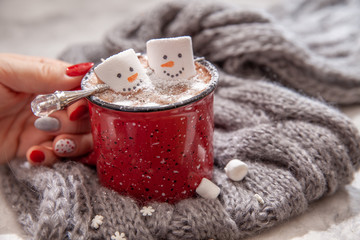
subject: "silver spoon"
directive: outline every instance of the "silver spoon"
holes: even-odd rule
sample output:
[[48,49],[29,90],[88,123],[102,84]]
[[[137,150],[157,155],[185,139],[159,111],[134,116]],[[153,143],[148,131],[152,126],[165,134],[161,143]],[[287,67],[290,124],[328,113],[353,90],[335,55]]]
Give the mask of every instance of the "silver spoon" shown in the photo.
[[100,84],[95,86],[95,88],[86,90],[66,91],[56,91],[52,94],[42,95],[38,95],[31,103],[31,109],[35,116],[41,117],[45,117],[56,111],[64,109],[67,106],[80,99],[91,95],[97,93],[104,91],[110,88],[107,84]]

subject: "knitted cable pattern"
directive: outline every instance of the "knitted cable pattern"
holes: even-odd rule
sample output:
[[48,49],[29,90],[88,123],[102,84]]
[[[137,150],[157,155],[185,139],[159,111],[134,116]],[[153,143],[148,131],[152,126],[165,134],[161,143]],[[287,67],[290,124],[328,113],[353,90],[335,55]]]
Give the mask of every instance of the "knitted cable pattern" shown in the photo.
[[[214,181],[221,189],[221,195],[215,200],[196,198],[187,199],[173,205],[165,203],[151,203],[155,211],[151,216],[142,216],[138,205],[132,199],[100,186],[95,169],[73,161],[60,162],[51,167],[28,167],[21,158],[13,160],[8,168],[2,168],[3,179],[3,191],[19,216],[19,221],[30,239],[108,239],[116,232],[125,233],[126,239],[240,239],[272,226],[305,211],[310,203],[324,196],[334,193],[339,187],[349,183],[360,166],[360,137],[357,130],[348,118],[334,108],[315,98],[338,104],[360,103],[359,75],[354,63],[359,60],[360,52],[354,43],[360,39],[359,22],[345,15],[344,11],[358,19],[360,15],[359,3],[355,1],[309,1],[301,0],[274,9],[271,14],[256,10],[234,8],[223,3],[174,1],[158,6],[144,15],[116,26],[108,32],[103,42],[70,47],[61,55],[62,59],[72,62],[98,61],[122,50],[133,48],[140,53],[144,51],[146,41],[153,38],[187,35],[192,36],[195,54],[204,57],[217,65],[221,74],[220,83],[215,95],[215,131],[214,142],[215,160]],[[241,182],[233,182],[226,177],[223,168],[232,157],[240,159],[249,165],[248,175]],[[103,224],[96,230],[89,226],[95,215],[104,215]],[[263,203],[256,198],[255,193],[263,199]],[[341,36],[333,33],[342,30]]]
[[347,104],[360,103],[360,70],[356,67],[360,59],[360,48],[358,43],[360,36],[360,19],[359,14],[360,4],[357,0],[349,1],[337,1],[323,0],[312,3],[302,0],[279,8],[273,11],[273,15],[257,10],[239,9],[220,3],[178,1],[158,6],[141,17],[137,17],[132,21],[119,24],[108,32],[102,44],[79,45],[69,49],[62,54],[62,58],[72,62],[92,61],[98,62],[100,57],[105,58],[122,50],[133,48],[141,53],[145,51],[145,42],[153,38],[192,35],[195,55],[202,56],[223,68],[226,72],[235,76],[245,77],[249,80],[264,80],[275,81],[300,92],[335,104]]

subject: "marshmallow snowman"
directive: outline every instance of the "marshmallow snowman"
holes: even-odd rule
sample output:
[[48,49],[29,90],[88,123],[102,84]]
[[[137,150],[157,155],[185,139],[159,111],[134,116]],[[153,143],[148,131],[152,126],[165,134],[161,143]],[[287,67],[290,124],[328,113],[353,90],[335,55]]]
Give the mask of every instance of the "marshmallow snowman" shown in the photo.
[[136,90],[141,84],[143,82],[149,79],[144,68],[141,64],[134,50],[133,49],[129,49],[124,51],[110,57],[97,66],[94,70],[95,73],[99,79],[109,85],[111,89],[117,92],[128,92]]
[[192,77],[196,75],[192,46],[191,38],[187,36],[183,37],[155,39],[149,40],[146,44],[148,60],[149,65],[154,71],[155,75],[159,78],[168,80],[179,79],[186,79]]

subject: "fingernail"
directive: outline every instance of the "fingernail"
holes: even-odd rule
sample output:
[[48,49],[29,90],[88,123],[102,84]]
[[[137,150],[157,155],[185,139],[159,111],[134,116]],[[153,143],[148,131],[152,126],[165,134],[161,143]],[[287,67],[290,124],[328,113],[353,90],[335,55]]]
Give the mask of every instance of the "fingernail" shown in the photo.
[[70,114],[69,118],[71,121],[75,121],[79,119],[85,115],[88,111],[88,110],[87,106],[83,105],[82,105],[77,108]]
[[56,118],[50,117],[41,117],[43,118],[39,118],[34,122],[34,126],[38,129],[43,131],[52,132],[56,131],[60,129],[60,122]]
[[42,151],[38,150],[34,150],[30,153],[29,157],[32,162],[39,163],[43,162],[45,159],[45,155]]
[[80,63],[75,65],[69,66],[66,70],[66,75],[71,76],[81,76],[87,73],[94,65],[94,63],[90,62],[86,62],[88,63]]
[[60,140],[56,142],[55,146],[54,151],[59,154],[64,154],[73,152],[75,149],[75,142],[73,140],[69,139],[60,139]]

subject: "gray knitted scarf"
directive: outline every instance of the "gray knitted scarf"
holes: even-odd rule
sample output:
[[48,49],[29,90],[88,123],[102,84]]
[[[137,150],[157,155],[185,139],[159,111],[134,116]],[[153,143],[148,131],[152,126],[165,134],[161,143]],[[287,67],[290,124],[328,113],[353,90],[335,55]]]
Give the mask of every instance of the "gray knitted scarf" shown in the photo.
[[[110,30],[101,43],[73,46],[65,51],[60,58],[75,63],[89,61],[98,61],[122,50],[133,48],[140,53],[144,51],[146,41],[153,38],[187,35],[192,35],[195,55],[204,57],[218,66],[221,73],[220,84],[215,95],[215,160],[214,181],[222,190],[217,200],[208,200],[198,197],[185,200],[173,205],[165,203],[150,203],[156,211],[150,216],[143,216],[140,211],[142,207],[130,199],[100,186],[95,169],[73,161],[64,161],[52,167],[29,167],[22,159],[12,160],[10,168],[2,167],[3,189],[29,239],[110,239],[117,231],[128,239],[239,239],[270,227],[305,211],[310,203],[334,192],[340,187],[351,182],[354,173],[360,166],[360,136],[351,121],[328,103],[341,105],[360,103],[360,74],[358,66],[360,62],[360,1],[326,0],[302,1],[288,1],[290,5],[281,6],[268,13],[262,11],[238,8],[221,3],[173,1],[155,8],[144,15],[136,17],[134,21],[124,22]],[[226,177],[223,169],[227,162],[236,157],[249,165],[248,175],[241,182],[233,182]],[[103,223],[97,230],[91,227],[92,219],[97,215],[104,216]]]

